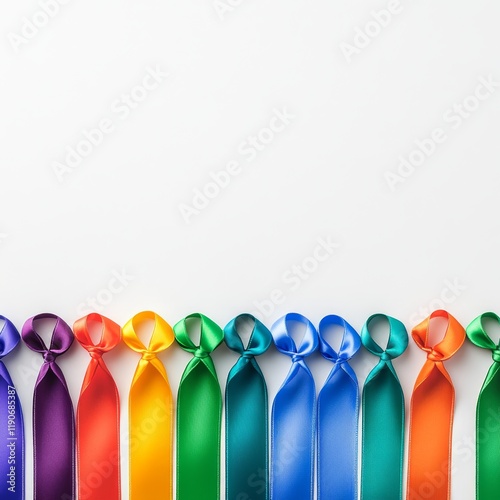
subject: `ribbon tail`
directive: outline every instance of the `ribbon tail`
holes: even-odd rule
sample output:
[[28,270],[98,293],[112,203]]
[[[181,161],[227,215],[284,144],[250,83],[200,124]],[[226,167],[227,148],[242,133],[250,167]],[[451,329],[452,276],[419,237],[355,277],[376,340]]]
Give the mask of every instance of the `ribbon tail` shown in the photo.
[[408,491],[407,498],[411,499],[421,491],[433,491],[433,500],[449,500],[449,494],[451,455],[451,441],[450,437],[453,418],[454,398],[454,389],[449,380],[449,375],[443,373],[444,367],[437,364],[434,368],[413,392],[411,406],[410,438],[408,464]]
[[141,361],[133,381],[129,396],[130,459],[130,500],[160,500],[172,498],[173,482],[172,452],[173,448],[173,401],[170,387],[163,374],[151,362],[146,365]]
[[341,368],[326,382],[318,397],[318,500],[337,498],[344,500],[357,500],[357,460],[358,442],[357,438],[358,422],[358,404],[359,398],[357,380]]
[[487,500],[498,497],[498,473],[500,469],[499,451],[500,447],[500,368],[499,363],[494,363],[489,372],[480,393],[478,401],[476,419],[476,496],[477,500]]
[[269,497],[267,476],[268,478],[268,406],[266,385],[262,373],[249,362],[239,369],[230,371],[226,391],[226,497],[230,499],[247,498],[267,500]]
[[402,495],[403,462],[404,440],[404,398],[400,382],[393,372],[389,364],[385,363],[374,370],[369,376],[369,381],[365,384],[362,397],[363,416],[362,421],[362,457],[361,500],[401,500]]
[[25,496],[24,453],[24,425],[22,411],[19,399],[9,374],[4,364],[0,361],[0,439],[3,444],[0,449],[0,474],[2,478],[0,485],[0,498],[8,498],[14,500],[24,500]]
[[108,371],[99,366],[89,366],[90,377],[85,378],[77,409],[78,484],[79,498],[90,500],[99,500],[103,498],[110,500],[119,500],[120,496],[119,439],[119,398],[115,382]]
[[273,404],[272,419],[272,425],[271,498],[278,500],[295,498],[305,500],[313,498],[314,436],[315,424],[315,389],[314,380],[309,370],[304,363],[298,362],[293,365],[287,378],[276,396]]
[[56,499],[75,500],[74,445],[74,416],[72,402],[62,373],[55,363],[51,363],[43,375],[37,382],[34,392],[33,414],[34,436],[34,496],[35,500],[52,500]]
[[220,442],[222,407],[222,398],[219,384],[217,378],[206,364],[197,359],[197,364],[189,363],[181,380],[178,396],[177,419],[177,499],[206,499],[211,500],[218,499],[220,494]]

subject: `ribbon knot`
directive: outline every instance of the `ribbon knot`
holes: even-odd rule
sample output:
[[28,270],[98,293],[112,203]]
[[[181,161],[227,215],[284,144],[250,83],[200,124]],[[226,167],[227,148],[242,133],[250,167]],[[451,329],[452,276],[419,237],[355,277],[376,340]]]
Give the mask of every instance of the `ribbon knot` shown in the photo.
[[145,361],[151,361],[157,357],[157,354],[154,352],[146,350],[147,351],[142,352],[142,356],[141,359]]
[[45,363],[49,363],[49,364],[54,362],[57,356],[53,352],[49,351],[45,351],[43,354],[43,358]]
[[291,359],[293,363],[299,362],[303,360],[304,358],[303,354],[295,353],[291,355]]
[[203,348],[199,347],[194,351],[193,355],[197,358],[201,359],[206,358],[209,356],[209,353],[204,350]]
[[492,352],[492,357],[495,362],[500,363],[500,348],[496,347]]
[[385,351],[381,353],[380,358],[382,361],[387,362],[392,360],[392,358],[388,352]]
[[241,357],[247,359],[253,359],[255,357],[253,353],[247,350],[246,350],[241,353]]
[[102,353],[99,349],[95,348],[90,348],[89,347],[88,352],[92,359],[99,361],[102,357]]
[[441,362],[443,357],[441,353],[438,352],[433,349],[432,348],[429,352],[428,350],[427,358],[429,361],[436,362]]

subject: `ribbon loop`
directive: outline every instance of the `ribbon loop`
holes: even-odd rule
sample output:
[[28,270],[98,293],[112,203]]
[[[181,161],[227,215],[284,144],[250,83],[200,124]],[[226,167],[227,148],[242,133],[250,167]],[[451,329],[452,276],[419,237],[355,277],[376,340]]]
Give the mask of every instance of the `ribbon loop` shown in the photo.
[[[312,500],[314,488],[314,442],[316,423],[316,391],[313,377],[304,359],[315,351],[318,345],[318,334],[312,323],[305,317],[296,313],[289,313],[276,321],[270,329],[277,349],[284,354],[292,358],[292,365],[288,374],[273,402],[271,448],[271,499],[287,499],[296,498]],[[298,349],[290,333],[291,322],[301,323],[305,328],[304,335]],[[294,453],[289,452],[293,449]]]
[[1,360],[17,346],[20,340],[20,336],[14,324],[1,314],[0,318],[4,323],[0,331],[0,440],[3,444],[0,448],[0,475],[2,479],[0,486],[0,498],[16,500],[25,500],[25,461],[24,452],[25,448],[24,429],[24,420],[19,398],[9,373]]
[[[177,421],[177,499],[199,499],[203,498],[218,499],[220,492],[220,441],[222,410],[222,397],[216,370],[210,355],[222,341],[224,335],[222,329],[208,317],[196,312],[179,321],[174,327],[176,340],[182,348],[193,355],[182,376],[178,392]],[[190,323],[194,320],[200,321],[200,345],[196,346],[189,336]]]
[[[402,494],[405,410],[403,391],[391,360],[403,354],[408,344],[408,336],[405,326],[398,319],[382,314],[374,314],[368,318],[361,331],[362,344],[370,352],[381,359],[367,376],[362,395],[362,447],[361,500],[401,500]],[[387,347],[384,351],[373,339],[370,332],[370,326],[377,320],[384,320],[389,325],[389,335]]]
[[[103,498],[110,500],[120,500],[120,467],[119,422],[120,416],[118,391],[113,378],[102,358],[103,354],[109,351],[117,345],[121,338],[120,326],[109,319],[96,313],[92,313],[75,322],[73,329],[75,336],[84,349],[88,352],[91,358],[83,381],[77,408],[78,489],[80,498],[91,500],[99,500]],[[101,339],[97,345],[92,342],[89,329],[91,323],[101,324]],[[99,482],[95,482],[95,464],[108,464],[106,474],[102,475]]]
[[[174,341],[173,329],[161,316],[151,311],[145,311],[137,314],[123,326],[122,332],[124,343],[141,356],[133,378],[129,395],[129,430],[131,436],[141,436],[130,441],[130,472],[129,479],[131,500],[154,500],[171,499],[173,490],[173,470],[172,465],[173,435],[173,400],[166,370],[157,355],[167,349]],[[138,328],[152,321],[154,325],[147,348],[137,335]],[[147,433],[143,431],[147,422],[152,422]]]
[[[361,342],[359,335],[349,323],[339,316],[330,314],[321,320],[318,328],[319,336],[319,349],[325,359],[332,361],[334,365],[318,397],[318,500],[325,500],[338,497],[344,500],[357,500],[357,454],[358,442],[357,438],[359,398],[358,382],[355,374],[348,362],[360,348]],[[325,337],[327,329],[333,326],[340,326],[343,330],[341,343],[337,353],[327,341]]]
[[[34,389],[33,416],[34,451],[34,498],[40,500],[62,498],[75,500],[74,443],[75,423],[72,403],[64,375],[55,361],[55,357],[62,354],[68,350],[74,339],[73,330],[59,317],[50,313],[43,313],[28,319],[22,328],[22,338],[30,349],[43,355],[46,362],[41,367]],[[55,322],[49,350],[35,328],[37,321],[51,318]]]
[[[413,328],[412,336],[418,347],[427,353],[427,359],[416,380],[411,401],[410,437],[409,446],[407,499],[411,500],[438,469],[444,476],[440,484],[435,486],[433,500],[448,500],[450,495],[451,443],[455,393],[452,381],[443,363],[457,352],[465,340],[465,330],[452,315],[443,310],[436,310],[429,317]],[[447,326],[442,340],[432,347],[429,342],[429,333],[431,320],[438,317],[447,318]],[[432,424],[428,425],[431,418]]]
[[[224,339],[229,348],[238,353],[240,357],[231,369],[227,380],[225,397],[226,401],[226,499],[246,498],[269,500],[268,461],[268,404],[266,383],[255,357],[264,353],[272,342],[271,332],[257,319],[248,314],[242,314],[229,322],[224,329]],[[254,322],[247,348],[245,349],[237,326],[243,318]],[[255,473],[263,480],[258,482],[248,481]]]
[[[492,354],[493,362],[489,369],[483,384],[478,398],[476,410],[476,496],[477,500],[489,500],[498,496],[498,471],[500,467],[500,427],[491,425],[492,416],[496,418],[500,408],[500,347],[491,338],[484,328],[483,320],[488,318],[500,323],[500,318],[496,313],[486,312],[474,319],[465,330],[470,341],[478,347],[490,350]],[[489,439],[484,439],[485,434]]]

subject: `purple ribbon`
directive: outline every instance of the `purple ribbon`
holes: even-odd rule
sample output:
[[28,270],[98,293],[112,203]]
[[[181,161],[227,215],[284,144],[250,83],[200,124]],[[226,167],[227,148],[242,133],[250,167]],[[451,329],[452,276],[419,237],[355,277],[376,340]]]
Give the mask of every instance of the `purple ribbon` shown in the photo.
[[8,371],[1,360],[15,348],[19,342],[20,336],[16,328],[11,321],[0,314],[0,320],[5,321],[0,332],[0,451],[0,499],[24,500],[25,496],[24,463],[24,427],[22,411],[18,396]]
[[[54,314],[44,313],[35,316],[27,320],[22,329],[22,337],[27,346],[34,351],[42,354],[44,358],[34,389],[33,417],[34,455],[34,500],[75,500],[75,476],[74,457],[75,427],[73,406],[64,376],[54,359],[68,350],[74,339],[73,331],[63,320]],[[55,323],[49,349],[35,330],[35,321],[44,319],[54,319]]]

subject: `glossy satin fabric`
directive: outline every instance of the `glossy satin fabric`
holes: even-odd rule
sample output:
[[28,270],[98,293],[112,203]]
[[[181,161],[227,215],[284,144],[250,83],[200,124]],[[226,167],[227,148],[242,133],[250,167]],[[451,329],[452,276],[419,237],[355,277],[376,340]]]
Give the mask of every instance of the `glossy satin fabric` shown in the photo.
[[[214,364],[210,355],[224,339],[223,330],[209,318],[199,313],[193,313],[174,325],[176,340],[182,348],[193,355],[182,375],[178,393],[177,422],[177,499],[182,500],[218,500],[220,496],[220,443],[222,408],[222,397],[218,379]],[[200,322],[200,346],[194,345],[189,333],[193,322]]]
[[[69,349],[74,339],[72,330],[62,319],[52,313],[43,313],[28,319],[22,328],[22,338],[30,349],[43,355],[44,361],[35,384],[33,408],[34,466],[34,500],[75,500],[75,458],[74,454],[75,438],[75,427],[73,406],[64,376],[55,359]],[[35,328],[37,320],[56,320],[49,348],[48,349]]]
[[[407,499],[412,500],[418,495],[434,500],[449,500],[450,494],[451,443],[455,392],[451,379],[442,362],[453,356],[465,341],[465,330],[452,315],[442,310],[437,310],[412,330],[412,336],[418,347],[427,353],[427,359],[416,380],[411,401],[410,437],[409,446]],[[432,318],[443,317],[449,321],[443,339],[434,346],[429,345],[429,326]]]
[[[73,328],[75,337],[91,357],[83,382],[77,407],[76,431],[77,435],[78,500],[117,500],[121,499],[119,434],[120,430],[120,411],[118,390],[112,376],[103,360],[102,355],[115,347],[121,340],[121,327],[109,319],[96,313],[92,313],[75,322]],[[101,326],[101,340],[95,345],[90,336],[89,327],[92,322]]]
[[[326,359],[335,363],[318,397],[318,500],[336,499],[341,500],[357,500],[357,488],[358,476],[357,472],[359,391],[357,377],[348,362],[360,348],[361,344],[360,336],[349,323],[339,316],[330,314],[322,319],[318,327],[319,339],[319,350]],[[342,328],[343,332],[342,340],[337,353],[325,339],[326,332],[333,326],[338,326]]]
[[[272,500],[308,499],[312,500],[314,488],[314,448],[316,421],[316,399],[314,379],[304,359],[315,351],[318,345],[318,334],[312,323],[302,315],[295,313],[289,313],[274,323],[271,330],[275,344],[278,350],[292,359],[292,366],[283,384],[274,399],[272,413],[271,452],[271,496]],[[298,348],[290,333],[291,322],[301,323],[305,328],[304,336]]]
[[[131,500],[163,500],[172,498],[173,490],[173,398],[165,367],[157,356],[168,348],[174,341],[173,329],[162,317],[151,311],[146,311],[137,314],[123,326],[122,333],[124,342],[133,350],[142,355],[132,381],[129,397],[129,428],[130,432],[129,455],[129,480]],[[137,330],[153,322],[153,328],[148,347],[138,338]]]
[[[226,410],[226,500],[241,498],[269,500],[268,473],[268,403],[266,382],[255,357],[263,354],[268,348],[272,341],[271,333],[259,320],[248,314],[242,314],[234,319],[224,328],[225,342],[230,349],[241,355],[229,373],[225,392]],[[244,347],[237,325],[242,318],[253,322],[253,329],[246,348]]]
[[0,483],[0,498],[4,499],[21,500],[25,499],[24,450],[24,423],[20,400],[9,373],[1,360],[16,348],[20,340],[20,335],[13,323],[0,314],[0,318],[4,323],[0,331],[0,441],[2,445],[0,449],[0,475],[2,479]]
[[489,369],[478,397],[476,412],[476,500],[489,500],[498,498],[500,494],[500,345],[495,343],[486,331],[482,320],[488,318],[500,323],[500,318],[496,313],[487,312],[474,319],[466,329],[467,336],[474,345],[492,352],[493,363]]
[[[408,343],[408,336],[405,326],[398,319],[382,314],[374,314],[368,318],[361,331],[361,339],[365,348],[380,359],[378,363],[369,374],[364,385],[362,397],[362,449],[361,500],[401,500],[402,494],[405,410],[403,390],[391,361],[400,356],[406,350]],[[389,335],[387,349],[383,349],[375,342],[370,333],[370,325],[381,320],[389,324]]]

